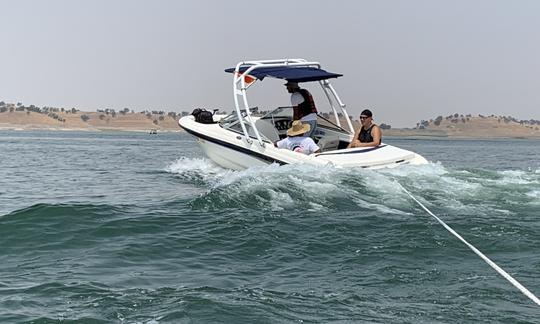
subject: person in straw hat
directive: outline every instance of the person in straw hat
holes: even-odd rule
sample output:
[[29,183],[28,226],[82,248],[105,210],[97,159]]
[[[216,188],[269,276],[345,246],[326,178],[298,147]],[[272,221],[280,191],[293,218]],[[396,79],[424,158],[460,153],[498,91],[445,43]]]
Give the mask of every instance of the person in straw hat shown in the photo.
[[285,84],[288,92],[291,93],[291,104],[293,107],[293,120],[300,120],[302,123],[310,125],[310,131],[305,136],[311,137],[315,133],[317,125],[317,110],[312,96],[308,90],[301,88],[297,82],[288,81]]
[[298,120],[292,122],[292,127],[287,130],[288,137],[276,142],[276,147],[288,149],[297,152],[308,154],[316,153],[320,151],[320,149],[315,143],[312,138],[304,135],[310,131],[310,124],[305,124]]

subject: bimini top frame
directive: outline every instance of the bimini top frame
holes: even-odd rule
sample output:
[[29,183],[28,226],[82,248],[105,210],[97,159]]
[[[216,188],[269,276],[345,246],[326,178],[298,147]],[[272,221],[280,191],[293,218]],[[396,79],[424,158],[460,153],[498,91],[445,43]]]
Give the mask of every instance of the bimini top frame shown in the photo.
[[[262,80],[266,77],[270,77],[282,79],[293,82],[310,82],[317,81],[321,86],[328,100],[334,114],[336,120],[336,124],[341,127],[340,119],[338,117],[338,112],[333,101],[336,101],[348,125],[351,134],[354,134],[354,129],[344,104],[333,87],[328,79],[343,76],[340,74],[332,73],[321,69],[320,63],[316,62],[310,62],[303,59],[279,59],[275,60],[245,61],[238,63],[235,68],[227,69],[224,71],[234,73],[233,80],[233,93],[236,111],[245,139],[248,143],[252,142],[246,127],[246,122],[252,129],[261,147],[266,146],[252,118],[247,98],[247,89],[258,80]],[[241,113],[245,111],[245,116]]]

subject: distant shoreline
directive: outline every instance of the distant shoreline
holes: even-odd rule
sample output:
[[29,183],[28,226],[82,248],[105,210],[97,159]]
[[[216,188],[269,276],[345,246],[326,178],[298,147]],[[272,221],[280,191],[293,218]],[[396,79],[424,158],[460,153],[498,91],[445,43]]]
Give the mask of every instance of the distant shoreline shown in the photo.
[[18,131],[33,130],[68,131],[115,131],[148,132],[154,131],[163,132],[175,132],[182,131],[177,121],[180,116],[174,114],[162,112],[141,112],[137,113],[124,111],[120,112],[110,111],[86,112],[75,110],[61,110],[55,109],[52,112],[32,111],[22,107],[13,109],[9,111],[0,112],[0,130],[5,130],[9,129]]
[[[149,133],[154,129],[146,129],[124,128],[69,128],[47,127],[28,127],[20,125],[9,125],[11,126],[0,125],[0,131],[18,131],[22,132],[37,131],[65,132],[87,132],[91,133],[108,132],[128,132],[145,133]],[[161,133],[174,133],[185,132],[180,127],[176,130],[172,129],[163,129],[155,130]]]
[[405,138],[410,139],[421,139],[444,140],[503,140],[507,139],[524,140],[540,140],[540,136],[532,136],[528,137],[518,136],[495,136],[489,137],[483,136],[479,137],[467,136],[444,136],[422,135],[385,135],[383,132],[383,142],[385,138],[394,139],[401,138],[401,139]]
[[[540,135],[529,136],[509,135],[474,136],[468,135],[435,134],[428,131],[424,132],[420,130],[402,129],[393,129],[391,130],[383,130],[383,138],[395,139],[400,138],[414,139],[455,140],[480,140],[513,139],[536,140],[540,140]],[[31,127],[20,125],[12,125],[8,126],[0,124],[0,131],[28,132],[37,131],[64,132],[78,132],[99,133],[110,132],[127,133],[131,132],[136,133],[145,133],[149,134],[151,130],[128,128],[70,128],[48,127]],[[176,129],[161,129],[157,130],[157,134],[162,133],[184,133],[185,131],[179,127]]]
[[[10,106],[9,110],[0,111],[0,130],[27,131],[64,131],[95,132],[138,132],[143,133],[184,132],[178,124],[178,119],[182,116],[175,113],[155,112],[135,112],[125,110],[121,112],[110,111],[86,112],[75,110],[60,110],[56,109],[52,112],[34,111],[26,107],[18,107]],[[418,123],[416,128],[392,128],[388,125],[380,124],[382,129],[383,137],[419,138],[490,139],[498,138],[527,139],[540,139],[540,121],[532,120],[519,121],[511,117],[501,116],[476,116],[455,114],[445,117],[439,117]],[[353,125],[356,129],[359,125],[357,121],[353,121]],[[345,125],[343,120],[341,125]],[[328,119],[332,120],[333,116]]]
[[382,130],[383,137],[398,138],[402,138],[435,139],[540,139],[540,134],[525,134],[499,133],[495,133],[491,134],[487,133],[479,134],[457,134],[453,133],[447,134],[441,134],[433,133],[428,131],[404,129],[394,129],[390,130]]

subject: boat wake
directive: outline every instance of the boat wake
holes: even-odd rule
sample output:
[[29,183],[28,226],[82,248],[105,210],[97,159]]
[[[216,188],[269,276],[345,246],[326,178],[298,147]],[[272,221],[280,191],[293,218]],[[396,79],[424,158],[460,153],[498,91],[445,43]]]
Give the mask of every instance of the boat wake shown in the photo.
[[[479,169],[449,169],[438,163],[379,170],[357,169],[346,169],[331,167],[316,167],[308,165],[293,165],[256,167],[237,172],[220,169],[207,160],[180,159],[168,167],[169,172],[182,174],[184,179],[203,178],[208,189],[192,201],[192,207],[213,210],[235,207],[245,219],[246,210],[250,211],[248,218],[262,212],[264,216],[273,215],[278,217],[284,214],[300,217],[315,216],[319,219],[328,219],[321,224],[346,228],[364,217],[363,227],[378,227],[385,223],[394,223],[390,230],[409,238],[408,230],[414,228],[415,235],[430,227],[433,232],[421,237],[442,237],[434,240],[437,245],[452,245],[457,243],[427,224],[438,222],[535,303],[540,304],[537,297],[458,233],[463,232],[465,236],[489,251],[494,247],[500,252],[506,249],[516,250],[535,245],[536,217],[533,211],[537,208],[540,179],[538,172],[515,170],[495,171]],[[458,251],[463,248],[457,245],[454,250]],[[452,223],[451,228],[445,221]],[[434,214],[440,215],[444,220]]]
[[[177,176],[182,181],[205,190],[192,200],[192,207],[209,209],[232,208],[266,210],[275,211],[297,209],[309,212],[334,211],[377,211],[382,215],[407,215],[411,213],[411,203],[396,182],[401,184],[426,203],[444,209],[444,213],[450,213],[457,218],[474,215],[505,218],[513,215],[523,207],[538,205],[537,199],[540,188],[540,174],[536,171],[513,170],[509,171],[494,171],[478,169],[448,169],[438,162],[420,166],[404,166],[393,169],[371,170],[358,168],[354,169],[347,169],[328,166],[318,167],[307,165],[290,165],[280,166],[276,164],[260,167],[254,167],[239,171],[224,169],[205,158],[180,158],[167,166],[166,171]],[[499,200],[503,194],[507,202],[501,205]]]

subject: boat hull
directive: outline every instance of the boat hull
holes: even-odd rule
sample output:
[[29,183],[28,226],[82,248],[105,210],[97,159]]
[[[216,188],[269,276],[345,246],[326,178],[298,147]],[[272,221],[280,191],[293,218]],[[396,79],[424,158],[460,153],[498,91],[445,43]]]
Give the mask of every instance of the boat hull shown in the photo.
[[331,165],[341,167],[383,168],[394,167],[405,164],[426,164],[427,160],[418,154],[389,145],[383,143],[377,147],[344,149],[308,155],[283,149],[278,149],[270,142],[266,142],[261,145],[255,138],[246,138],[243,134],[222,128],[219,124],[202,124],[195,121],[191,115],[179,119],[179,125],[189,133],[195,137],[205,155],[217,164],[225,168],[238,170],[275,163],[282,165],[289,164]]
[[273,162],[261,159],[239,150],[231,148],[225,145],[197,137],[197,142],[206,156],[214,162],[222,167],[235,170],[241,170],[255,166],[264,166]]

